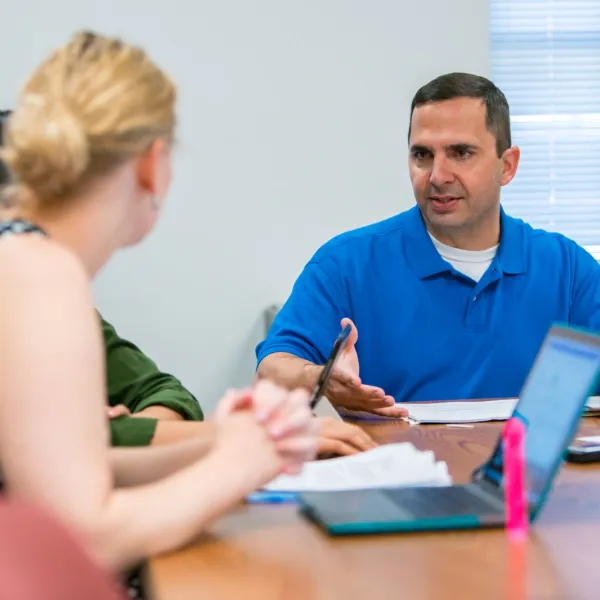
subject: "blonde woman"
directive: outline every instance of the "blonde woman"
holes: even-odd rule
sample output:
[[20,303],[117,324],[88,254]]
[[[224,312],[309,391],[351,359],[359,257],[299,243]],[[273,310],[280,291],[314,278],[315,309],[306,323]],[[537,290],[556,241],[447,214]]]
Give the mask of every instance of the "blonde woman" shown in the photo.
[[11,170],[15,185],[7,191],[8,204],[0,216],[0,458],[6,494],[23,500],[32,500],[53,512],[74,531],[93,557],[113,570],[121,571],[150,555],[170,550],[190,541],[211,521],[280,472],[295,472],[316,453],[316,434],[304,391],[287,392],[269,383],[259,383],[252,390],[228,392],[216,411],[216,439],[211,445],[195,440],[162,448],[110,449],[105,411],[106,395],[102,335],[90,292],[90,282],[117,249],[139,243],[154,227],[169,188],[176,98],[174,85],[143,51],[120,40],[83,32],[51,54],[35,71],[22,90],[16,110],[9,119],[2,156]]

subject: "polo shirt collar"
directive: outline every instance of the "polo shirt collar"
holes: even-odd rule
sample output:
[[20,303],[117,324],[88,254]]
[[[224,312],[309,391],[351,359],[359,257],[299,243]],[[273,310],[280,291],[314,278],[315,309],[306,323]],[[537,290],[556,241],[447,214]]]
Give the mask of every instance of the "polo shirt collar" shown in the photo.
[[451,267],[440,255],[433,244],[425,225],[419,208],[416,205],[407,211],[406,241],[404,250],[406,258],[412,270],[421,280],[442,273],[451,271]]
[[[443,259],[435,248],[427,230],[418,206],[415,206],[407,211],[406,241],[404,250],[406,258],[411,268],[421,280],[432,276],[451,271],[450,265]],[[526,271],[526,256],[527,250],[525,226],[523,222],[507,215],[501,206],[501,237],[496,260],[502,271],[507,274],[518,274]]]
[[497,255],[497,262],[502,271],[506,274],[520,274],[526,272],[527,256],[527,245],[526,226],[520,219],[516,219],[507,215],[501,206],[501,237]]

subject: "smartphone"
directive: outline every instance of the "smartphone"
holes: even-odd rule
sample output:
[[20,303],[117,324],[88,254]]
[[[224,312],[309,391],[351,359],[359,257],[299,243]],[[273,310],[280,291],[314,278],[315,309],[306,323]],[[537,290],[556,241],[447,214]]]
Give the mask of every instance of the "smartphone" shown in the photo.
[[583,439],[577,440],[567,448],[566,456],[566,460],[570,462],[582,463],[591,462],[600,462],[600,440],[587,440]]
[[334,343],[332,350],[317,382],[310,400],[310,406],[313,410],[322,397],[328,385],[333,370],[351,332],[351,325],[346,325],[341,331]]

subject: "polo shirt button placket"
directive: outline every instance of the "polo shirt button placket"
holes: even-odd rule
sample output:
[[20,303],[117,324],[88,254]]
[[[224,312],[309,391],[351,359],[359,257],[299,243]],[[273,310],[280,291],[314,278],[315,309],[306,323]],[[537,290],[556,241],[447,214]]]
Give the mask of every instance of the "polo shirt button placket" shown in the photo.
[[468,331],[483,331],[490,325],[487,322],[489,315],[489,307],[485,304],[490,301],[489,297],[482,296],[484,290],[480,288],[481,289],[473,289],[469,297],[466,314],[465,315],[465,325]]

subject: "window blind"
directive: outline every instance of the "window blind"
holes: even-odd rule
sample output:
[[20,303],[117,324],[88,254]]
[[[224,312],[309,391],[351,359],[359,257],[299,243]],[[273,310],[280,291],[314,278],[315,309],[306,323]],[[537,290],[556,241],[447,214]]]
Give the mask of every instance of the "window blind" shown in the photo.
[[600,259],[600,0],[490,0],[491,78],[506,95],[511,108],[513,143],[521,148],[521,163],[513,183],[503,188],[502,200],[507,212],[525,220],[535,227],[562,233],[578,242]]

